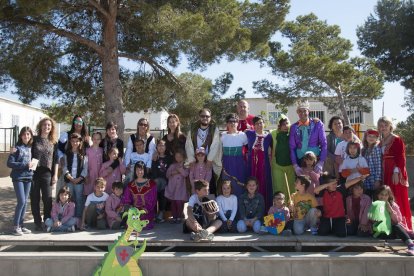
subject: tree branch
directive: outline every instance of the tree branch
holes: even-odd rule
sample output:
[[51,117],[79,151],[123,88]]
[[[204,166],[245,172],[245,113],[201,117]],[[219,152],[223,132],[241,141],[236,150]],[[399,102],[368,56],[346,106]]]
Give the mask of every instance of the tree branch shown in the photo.
[[98,1],[92,0],[88,0],[88,3],[97,9],[97,11],[99,11],[104,17],[108,19],[110,18],[110,14],[98,3],[96,2]]

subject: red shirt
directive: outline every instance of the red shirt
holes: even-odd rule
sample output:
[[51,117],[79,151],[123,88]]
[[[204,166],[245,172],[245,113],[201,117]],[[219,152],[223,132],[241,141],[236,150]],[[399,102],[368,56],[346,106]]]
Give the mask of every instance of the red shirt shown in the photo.
[[323,190],[323,217],[328,218],[336,218],[345,217],[345,206],[344,202],[346,193],[346,189],[342,186],[338,186],[336,190],[331,192],[327,190]]

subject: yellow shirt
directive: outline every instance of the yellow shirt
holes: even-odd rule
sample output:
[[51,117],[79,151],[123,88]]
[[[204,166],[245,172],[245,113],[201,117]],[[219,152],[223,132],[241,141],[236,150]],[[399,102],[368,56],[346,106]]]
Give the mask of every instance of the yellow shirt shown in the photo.
[[294,207],[294,219],[296,220],[300,220],[304,219],[304,218],[307,213],[311,208],[315,208],[318,204],[316,198],[311,194],[310,193],[300,194],[297,192],[293,194],[292,193],[291,197]]

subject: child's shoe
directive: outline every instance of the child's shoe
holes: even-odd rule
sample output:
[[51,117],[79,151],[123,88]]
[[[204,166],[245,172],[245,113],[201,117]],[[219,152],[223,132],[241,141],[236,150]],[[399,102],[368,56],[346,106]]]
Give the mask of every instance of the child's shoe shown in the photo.
[[50,233],[52,229],[53,228],[49,226],[48,228],[47,226],[47,232]]
[[283,236],[291,236],[292,235],[292,231],[289,229],[285,229],[287,230],[283,230],[281,234]]
[[412,256],[414,256],[414,244],[409,244],[407,250],[407,255]]
[[69,232],[75,232],[75,230],[76,230],[74,225],[73,225],[66,230]]
[[20,227],[15,227],[12,232],[13,235],[18,236],[22,236],[23,234],[23,233]]
[[201,239],[207,239],[207,238],[209,234],[209,232],[205,229],[203,229],[199,232]]
[[311,234],[314,235],[318,235],[318,228],[314,227],[311,227],[310,230],[311,230]]
[[165,221],[162,216],[157,216],[156,220],[155,218],[156,223],[163,223]]
[[20,228],[23,234],[31,234],[32,232],[32,231],[24,227],[22,227]]
[[177,223],[177,219],[173,218],[170,220],[170,224],[174,224]]
[[190,239],[196,242],[198,242],[202,239],[201,238],[200,234],[195,232],[191,232],[190,238],[192,238]]
[[207,235],[207,240],[211,242],[214,238],[214,234],[210,233]]

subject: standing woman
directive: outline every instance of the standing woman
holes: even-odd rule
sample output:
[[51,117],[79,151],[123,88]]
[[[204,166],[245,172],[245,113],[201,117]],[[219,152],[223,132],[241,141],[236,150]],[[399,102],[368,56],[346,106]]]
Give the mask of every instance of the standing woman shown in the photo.
[[105,162],[109,160],[110,159],[108,155],[110,149],[114,148],[115,146],[118,150],[119,154],[117,155],[121,158],[123,158],[124,154],[124,144],[122,139],[118,138],[117,130],[118,126],[113,122],[108,122],[106,126],[106,135],[102,141],[101,141],[100,145],[103,149],[103,162]]
[[264,122],[263,117],[259,115],[253,118],[254,130],[247,130],[245,131],[248,141],[248,154],[247,171],[248,175],[256,178],[258,183],[258,192],[264,197],[266,209],[268,209],[272,204],[272,182],[270,165],[272,140],[272,136],[268,132],[264,130]]
[[126,166],[129,165],[130,159],[130,157],[133,152],[136,152],[135,143],[136,140],[144,140],[145,152],[149,154],[151,160],[156,150],[156,146],[155,139],[150,133],[150,127],[149,122],[148,120],[144,118],[140,118],[137,123],[137,132],[133,134],[131,134],[128,140],[127,147],[126,147],[124,163]]
[[379,118],[377,125],[379,131],[381,135],[381,140],[379,146],[381,147],[383,155],[383,184],[390,186],[395,198],[396,202],[400,208],[404,220],[404,217],[410,231],[412,229],[412,218],[408,196],[408,178],[406,168],[405,146],[403,140],[398,136],[393,133],[394,127],[390,118],[385,116]]
[[327,142],[327,157],[324,164],[324,170],[322,171],[327,171],[329,175],[338,176],[338,166],[335,160],[335,151],[336,147],[340,142],[344,140],[343,137],[343,119],[338,116],[333,116],[330,120],[328,126],[331,132],[326,136]]
[[178,147],[185,150],[186,136],[182,133],[180,128],[181,126],[179,118],[176,114],[170,114],[167,119],[167,125],[168,133],[161,139],[165,141],[166,147],[166,153],[171,156],[174,156],[175,151]]
[[44,117],[38,124],[36,130],[38,136],[34,136],[32,146],[32,158],[39,160],[38,165],[34,173],[33,180],[33,185],[31,193],[31,208],[34,219],[36,231],[43,231],[42,219],[40,213],[40,198],[43,202],[43,221],[44,221],[51,216],[52,201],[52,186],[57,183],[58,171],[58,154],[56,129],[54,120],[48,117]]

